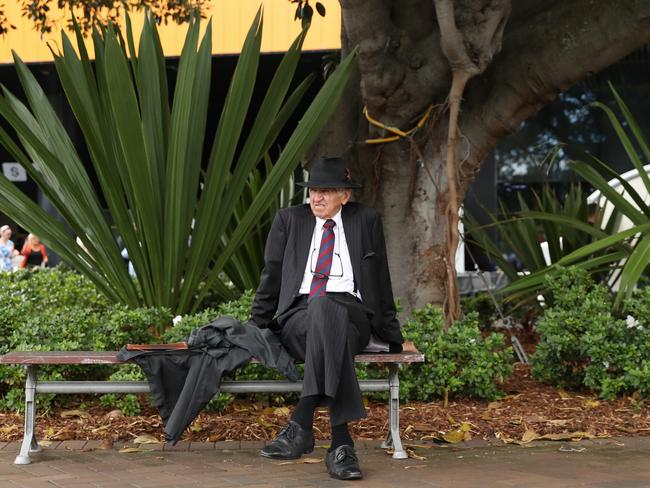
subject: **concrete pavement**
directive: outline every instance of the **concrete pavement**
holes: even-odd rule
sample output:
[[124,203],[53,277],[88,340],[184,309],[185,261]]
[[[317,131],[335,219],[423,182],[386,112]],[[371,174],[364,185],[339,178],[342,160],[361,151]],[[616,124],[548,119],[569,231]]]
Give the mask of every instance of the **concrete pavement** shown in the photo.
[[460,446],[424,444],[430,448],[416,447],[416,453],[426,459],[394,460],[378,447],[379,443],[374,441],[359,441],[357,448],[365,478],[361,481],[343,482],[329,478],[325,471],[323,459],[325,447],[318,447],[308,458],[310,463],[296,461],[284,463],[261,458],[256,454],[263,444],[256,442],[180,443],[174,447],[157,444],[135,446],[146,450],[120,454],[121,443],[110,450],[102,450],[98,441],[80,441],[54,442],[41,453],[34,454],[32,464],[24,466],[12,465],[20,443],[0,443],[0,488],[81,487],[195,487],[210,488],[245,487],[249,488],[292,487],[416,487],[420,488],[439,487],[469,488],[480,487],[516,487],[551,488],[578,487],[613,488],[650,487],[650,438],[633,438],[601,439],[594,441],[533,443],[527,447],[475,441]]

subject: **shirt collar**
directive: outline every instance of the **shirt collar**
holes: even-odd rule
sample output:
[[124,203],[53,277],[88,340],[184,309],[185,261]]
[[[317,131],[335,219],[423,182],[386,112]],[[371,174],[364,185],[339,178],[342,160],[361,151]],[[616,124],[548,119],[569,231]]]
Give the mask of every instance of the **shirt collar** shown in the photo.
[[[342,223],[341,212],[343,207],[341,207],[337,213],[331,218],[335,222],[336,226],[340,229],[342,228]],[[316,229],[322,230],[323,226],[325,223],[327,219],[322,219],[318,217],[315,216],[316,220]]]

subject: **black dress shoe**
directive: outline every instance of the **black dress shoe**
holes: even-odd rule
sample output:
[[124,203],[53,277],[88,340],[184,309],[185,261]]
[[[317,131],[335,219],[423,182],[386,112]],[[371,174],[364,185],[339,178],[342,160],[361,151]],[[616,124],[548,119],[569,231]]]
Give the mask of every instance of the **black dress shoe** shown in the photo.
[[312,453],[315,443],[313,433],[305,430],[296,422],[290,421],[279,433],[273,441],[266,446],[260,451],[260,455],[264,457],[276,459],[299,459],[303,454]]
[[326,458],[326,464],[328,472],[331,477],[342,480],[360,479],[362,478],[362,474],[360,470],[357,456],[353,447],[349,445],[342,445],[327,453]]

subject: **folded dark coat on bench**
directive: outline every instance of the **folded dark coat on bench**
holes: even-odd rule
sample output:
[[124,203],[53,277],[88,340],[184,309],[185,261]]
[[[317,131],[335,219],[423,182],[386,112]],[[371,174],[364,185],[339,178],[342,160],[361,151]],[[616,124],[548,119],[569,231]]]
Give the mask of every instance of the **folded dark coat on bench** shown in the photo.
[[276,369],[293,382],[299,379],[294,360],[282,346],[279,340],[271,330],[259,328],[253,325],[244,325],[231,317],[222,317],[199,329],[195,329],[187,340],[189,349],[185,350],[159,350],[153,351],[127,350],[125,346],[119,351],[117,357],[123,361],[132,361],[141,366],[148,379],[154,405],[158,408],[163,421],[165,438],[173,445],[178,441],[184,431],[219,390],[223,373],[230,372],[247,363],[254,357],[266,366]]

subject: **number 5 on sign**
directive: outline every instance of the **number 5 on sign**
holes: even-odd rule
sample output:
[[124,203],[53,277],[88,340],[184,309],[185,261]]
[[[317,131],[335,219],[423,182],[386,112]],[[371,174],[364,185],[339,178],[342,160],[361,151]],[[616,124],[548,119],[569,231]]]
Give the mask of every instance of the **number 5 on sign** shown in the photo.
[[2,163],[2,167],[3,173],[6,178],[11,181],[18,182],[23,182],[27,181],[27,175],[26,171],[19,163],[13,162],[6,162]]

